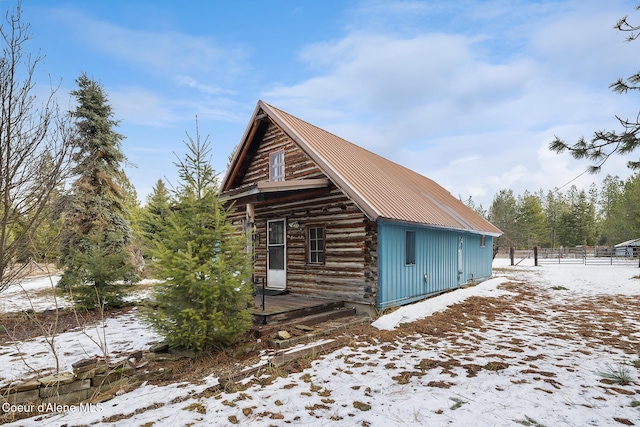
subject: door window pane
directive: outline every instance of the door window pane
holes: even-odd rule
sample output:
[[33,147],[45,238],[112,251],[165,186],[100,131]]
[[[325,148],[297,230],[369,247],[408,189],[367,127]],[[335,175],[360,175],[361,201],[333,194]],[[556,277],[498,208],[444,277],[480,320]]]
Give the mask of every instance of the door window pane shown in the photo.
[[268,231],[268,244],[273,245],[284,244],[284,221],[275,221],[268,223],[269,230]]
[[269,248],[269,252],[268,256],[269,266],[268,268],[271,270],[284,270],[284,246],[273,246]]

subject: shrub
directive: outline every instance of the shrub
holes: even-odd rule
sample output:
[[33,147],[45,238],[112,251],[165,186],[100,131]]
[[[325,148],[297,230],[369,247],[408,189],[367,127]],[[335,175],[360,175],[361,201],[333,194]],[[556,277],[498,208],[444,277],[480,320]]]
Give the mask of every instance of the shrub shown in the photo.
[[621,385],[625,385],[630,384],[633,380],[631,373],[631,371],[628,366],[622,364],[614,365],[608,364],[605,366],[606,370],[604,371],[600,371],[596,372],[599,376],[603,378],[611,381],[616,384]]

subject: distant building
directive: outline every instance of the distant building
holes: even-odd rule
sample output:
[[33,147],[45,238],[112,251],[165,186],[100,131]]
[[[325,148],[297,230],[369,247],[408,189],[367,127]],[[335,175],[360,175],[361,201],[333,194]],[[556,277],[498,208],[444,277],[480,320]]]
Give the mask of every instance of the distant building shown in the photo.
[[615,251],[615,256],[637,257],[640,252],[640,239],[634,239],[627,241],[623,242],[616,245],[614,245]]

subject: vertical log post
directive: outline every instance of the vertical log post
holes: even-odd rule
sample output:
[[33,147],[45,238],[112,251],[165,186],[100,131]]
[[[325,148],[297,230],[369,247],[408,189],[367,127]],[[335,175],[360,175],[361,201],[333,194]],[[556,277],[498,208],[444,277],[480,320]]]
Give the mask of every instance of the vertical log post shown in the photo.
[[514,266],[515,249],[514,247],[510,247],[509,251],[510,255],[510,265],[513,266]]
[[536,246],[534,246],[534,264],[537,268],[538,264],[538,247]]

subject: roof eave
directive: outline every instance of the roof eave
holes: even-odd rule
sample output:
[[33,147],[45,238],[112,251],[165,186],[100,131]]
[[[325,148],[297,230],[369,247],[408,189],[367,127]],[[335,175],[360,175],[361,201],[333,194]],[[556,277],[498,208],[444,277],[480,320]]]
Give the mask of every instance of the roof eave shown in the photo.
[[419,227],[449,231],[461,232],[474,234],[483,235],[494,237],[498,237],[504,233],[500,232],[497,232],[485,230],[470,229],[448,226],[425,223],[422,223],[392,218],[383,217],[379,217],[376,222],[390,222],[397,223],[410,226]]
[[318,179],[309,179],[273,182],[271,181],[263,181],[257,182],[240,189],[231,189],[221,193],[221,199],[225,202],[258,195],[272,193],[282,193],[305,190],[311,190],[329,187],[330,183],[329,179],[320,178]]
[[261,106],[261,101],[259,101],[255,108],[250,120],[246,127],[242,137],[239,142],[227,169],[224,177],[221,182],[220,189],[221,193],[229,189],[229,181],[234,174],[241,158],[246,153],[245,146],[251,142],[247,140],[251,132],[251,131],[256,124],[256,120],[258,119],[258,113],[262,107]]

